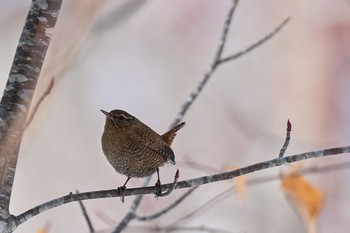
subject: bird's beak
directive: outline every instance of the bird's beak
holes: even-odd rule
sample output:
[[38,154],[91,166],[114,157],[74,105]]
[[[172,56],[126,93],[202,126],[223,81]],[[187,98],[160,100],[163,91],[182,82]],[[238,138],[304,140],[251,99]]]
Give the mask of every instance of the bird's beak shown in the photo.
[[106,115],[106,117],[111,118],[109,119],[113,119],[113,118],[109,112],[102,110],[100,110],[102,113]]

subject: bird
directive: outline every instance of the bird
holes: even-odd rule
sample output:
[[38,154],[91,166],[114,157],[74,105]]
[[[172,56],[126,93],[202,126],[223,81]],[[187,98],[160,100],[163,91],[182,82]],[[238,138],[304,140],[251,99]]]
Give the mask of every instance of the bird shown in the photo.
[[[162,135],[159,134],[153,130],[134,116],[123,110],[116,109],[109,112],[102,110],[101,111],[106,117],[104,129],[101,140],[103,153],[116,172],[124,175],[128,178],[123,185],[117,189],[126,190],[126,185],[131,178],[138,178],[147,177],[157,172],[158,179],[156,184],[157,190],[156,194],[158,197],[161,193],[159,173],[159,167],[164,165],[167,162],[175,165],[175,155],[173,151],[170,147],[178,130],[185,126],[185,122],[182,122]],[[122,196],[122,201],[124,200]]]

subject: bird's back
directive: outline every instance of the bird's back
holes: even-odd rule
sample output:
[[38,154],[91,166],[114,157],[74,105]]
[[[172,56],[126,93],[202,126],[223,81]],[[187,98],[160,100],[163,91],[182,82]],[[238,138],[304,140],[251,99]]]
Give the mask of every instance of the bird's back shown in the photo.
[[104,131],[102,138],[104,154],[117,172],[121,173],[129,177],[144,177],[149,176],[156,172],[156,169],[161,166],[175,155],[170,147],[162,138],[162,137],[150,128],[139,121],[138,124],[134,124],[128,127],[123,129],[112,128]]

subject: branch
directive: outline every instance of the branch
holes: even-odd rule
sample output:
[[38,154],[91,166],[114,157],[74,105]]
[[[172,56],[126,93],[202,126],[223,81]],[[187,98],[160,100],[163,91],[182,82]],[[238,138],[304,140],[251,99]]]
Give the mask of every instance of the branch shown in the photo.
[[157,226],[153,227],[145,228],[150,230],[150,232],[162,232],[160,233],[167,232],[198,232],[217,233],[233,233],[236,231],[228,231],[217,228],[215,228],[204,226],[192,227],[180,226],[168,227],[170,226],[164,227],[160,227]]
[[32,113],[30,114],[26,123],[25,128],[27,128],[29,126],[38,110],[43,101],[51,92],[54,86],[55,80],[55,79],[56,78],[52,77],[45,91],[44,91],[35,105],[34,105]]
[[270,33],[263,38],[242,51],[224,58],[222,58],[222,54],[226,41],[232,17],[238,4],[238,0],[232,0],[230,8],[225,21],[223,30],[221,35],[221,39],[216,53],[211,66],[209,70],[207,71],[195,90],[190,94],[186,101],[182,106],[174,121],[170,127],[174,127],[181,122],[184,116],[190,107],[199,95],[204,87],[207,83],[216,69],[221,65],[225,63],[239,58],[247,54],[260,46],[269,40],[275,35],[286,25],[290,18],[290,17],[286,18],[281,24]]
[[[128,212],[121,222],[119,223],[113,232],[113,233],[117,233],[121,232],[126,228],[130,221],[134,220],[136,217],[136,211],[140,204],[143,197],[143,195],[138,195],[134,200]],[[151,175],[144,180],[144,182],[143,186],[147,186],[151,179]]]
[[183,226],[173,226],[175,227],[169,226],[164,227],[158,226],[154,226],[148,227],[142,226],[132,226],[134,227],[129,227],[136,232],[150,232],[154,233],[175,232],[199,232],[204,233],[202,232],[213,233],[235,233],[238,231],[228,231],[217,228],[215,228],[204,226],[189,227]]
[[[178,219],[167,226],[167,227],[178,226],[180,222],[184,220],[188,220],[196,214],[205,209],[205,208],[210,209],[209,206],[215,204],[217,204],[219,200],[226,196],[227,194],[231,192],[233,188],[231,187],[229,188],[210,199],[200,206],[183,216],[182,216]],[[199,187],[198,185],[197,187]]]
[[[348,153],[350,152],[350,146],[345,146],[343,147],[339,147],[322,150],[307,152],[286,157],[277,158],[270,160],[258,163],[228,172],[207,176],[181,181],[177,183],[175,189],[189,188],[201,185],[225,180],[262,170],[283,165],[286,164],[314,158],[319,158],[327,156]],[[97,191],[75,194],[71,193],[65,196],[55,199],[37,206],[13,218],[18,224],[22,223],[38,214],[61,205],[72,202],[82,200],[102,198],[119,197],[120,195],[116,189],[111,190]],[[126,189],[122,196],[128,196],[150,194],[156,194],[157,188],[153,186],[149,187]],[[173,186],[173,183],[161,185],[162,190],[169,189]]]
[[[197,186],[189,190],[174,202],[170,205],[161,211],[158,212],[152,215],[140,217],[140,216],[135,215],[135,218],[140,221],[150,221],[160,217],[165,214],[167,213],[176,207],[196,189],[200,186]],[[179,177],[179,170],[177,170],[174,180],[173,186],[166,192],[166,195],[169,195],[174,189],[176,187],[177,181]],[[163,196],[165,196],[164,194]]]
[[[184,216],[181,217],[175,221],[168,225],[168,227],[171,226],[178,225],[180,221],[187,220],[206,208],[210,210],[209,206],[215,203],[217,204],[219,200],[226,198],[232,192],[233,188],[230,187],[225,190],[221,192],[203,204]],[[300,174],[316,174],[314,173],[322,174],[326,172],[339,172],[340,170],[349,169],[350,167],[350,161],[348,162],[343,162],[335,164],[319,167],[315,167],[303,168],[300,170]],[[261,177],[260,176],[252,179],[247,180],[246,186],[250,186],[258,185],[260,184],[273,181],[280,181],[280,177],[275,175],[269,175]],[[213,168],[209,168],[212,170],[217,170]],[[203,166],[200,163],[199,166]],[[207,167],[204,168],[207,170]]]
[[[79,205],[82,211],[82,213],[84,217],[85,221],[86,220],[89,230],[90,233],[95,233],[95,231],[92,224],[91,220],[83,203],[80,199],[78,202],[79,202]],[[79,193],[77,189],[76,193]]]
[[247,48],[241,51],[234,54],[221,59],[220,58],[219,64],[220,64],[233,60],[240,58],[242,56],[247,54],[256,48],[260,46],[269,40],[281,30],[288,22],[290,18],[291,17],[287,17],[281,24],[270,33],[260,40],[253,44]]
[[178,168],[175,174],[174,179],[172,186],[169,189],[164,192],[160,193],[161,194],[156,196],[158,197],[161,197],[168,196],[175,188],[177,184],[179,176],[179,170]]
[[292,128],[292,126],[289,120],[287,122],[286,136],[285,141],[280,151],[279,156],[279,157],[283,157],[288,146],[290,141],[291,132]]
[[147,216],[136,216],[136,219],[140,221],[150,221],[160,217],[176,207],[177,206],[191,194],[195,189],[199,187],[200,186],[197,186],[189,190],[174,202],[170,205],[164,209],[163,210],[151,215]]
[[216,69],[219,63],[226,41],[227,36],[230,26],[232,17],[234,13],[238,3],[238,0],[232,0],[231,5],[225,20],[223,30],[221,34],[221,37],[217,51],[214,57],[213,62],[209,70],[205,74],[203,78],[199,83],[195,90],[191,93],[184,104],[183,104],[174,121],[171,125],[171,128],[175,127],[178,123],[180,123],[190,107],[196,99],[201,92],[203,88],[206,84]]
[[211,68],[215,69],[216,66],[220,59],[221,59],[224,47],[225,46],[227,37],[232,19],[233,15],[238,4],[238,0],[231,0],[231,5],[229,11],[227,15],[224,23],[224,27],[222,32],[221,37],[218,48],[216,54],[214,58],[214,61],[212,65],[213,67]]

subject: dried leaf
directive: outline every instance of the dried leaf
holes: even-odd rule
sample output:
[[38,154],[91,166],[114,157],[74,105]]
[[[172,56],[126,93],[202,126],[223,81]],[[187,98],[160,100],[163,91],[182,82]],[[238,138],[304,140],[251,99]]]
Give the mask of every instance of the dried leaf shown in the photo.
[[[242,203],[245,197],[246,187],[246,177],[244,176],[238,176],[240,177],[235,177],[233,180],[236,194],[238,202],[241,203]],[[225,170],[230,171],[239,168],[233,165],[229,165],[227,166],[226,166]]]
[[45,227],[43,227],[36,232],[37,233],[49,233],[49,230],[51,226],[51,224],[52,223],[48,222],[43,226]]
[[308,181],[296,172],[290,172],[282,177],[282,188],[292,205],[296,207],[296,209],[303,220],[308,229],[308,233],[315,233],[316,231],[315,225],[317,217],[321,209],[323,202],[323,193],[319,189],[314,186]]
[[36,232],[38,233],[47,233],[49,232],[44,229],[41,229]]

